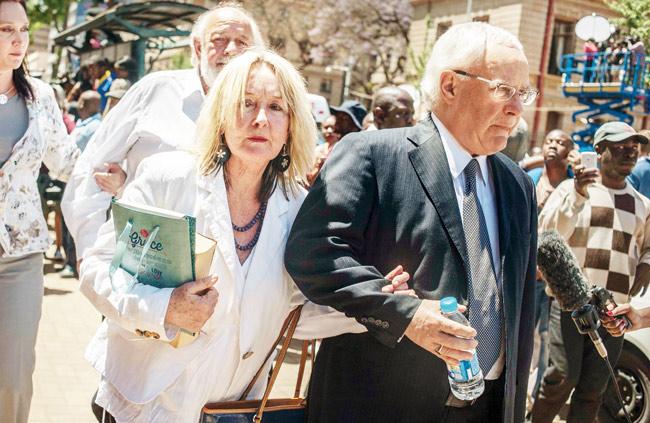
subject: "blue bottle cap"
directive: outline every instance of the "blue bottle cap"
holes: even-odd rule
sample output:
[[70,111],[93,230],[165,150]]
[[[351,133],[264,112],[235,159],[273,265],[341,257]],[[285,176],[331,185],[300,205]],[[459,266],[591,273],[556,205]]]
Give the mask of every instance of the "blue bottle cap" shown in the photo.
[[457,311],[458,307],[457,301],[455,297],[444,297],[440,302],[440,306],[442,313],[453,313]]

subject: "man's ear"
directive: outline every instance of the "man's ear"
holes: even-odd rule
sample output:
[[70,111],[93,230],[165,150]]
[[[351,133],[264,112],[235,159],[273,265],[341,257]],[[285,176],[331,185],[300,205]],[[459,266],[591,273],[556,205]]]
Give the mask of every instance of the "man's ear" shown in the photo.
[[193,38],[192,43],[193,41],[193,48],[195,52],[195,55],[198,60],[200,60],[201,54],[201,43],[199,39]]
[[439,82],[440,86],[440,98],[447,102],[452,101],[456,95],[457,83],[457,79],[454,73],[450,71],[442,71]]

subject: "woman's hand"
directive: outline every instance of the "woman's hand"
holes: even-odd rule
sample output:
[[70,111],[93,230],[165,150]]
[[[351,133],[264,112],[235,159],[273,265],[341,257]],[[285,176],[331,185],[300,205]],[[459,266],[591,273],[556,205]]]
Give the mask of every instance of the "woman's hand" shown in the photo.
[[185,329],[192,332],[199,332],[205,323],[213,313],[219,297],[218,291],[213,287],[219,278],[215,276],[210,276],[196,281],[186,283],[174,289],[171,295],[165,318],[165,324],[174,326]]
[[409,289],[408,282],[410,278],[410,274],[404,271],[402,266],[398,264],[398,266],[384,277],[392,283],[383,287],[382,288],[382,292],[388,293],[392,293],[396,295],[409,295],[414,297],[418,297],[413,289]]
[[117,196],[124,184],[127,176],[124,170],[116,163],[104,163],[106,170],[103,172],[96,171],[93,175],[97,184],[101,190]]
[[[637,330],[649,326],[647,321],[650,317],[650,308],[637,309],[628,304],[622,304],[612,310],[607,312],[608,316],[602,319],[603,325],[611,335],[618,337],[623,335],[625,332]],[[618,319],[615,317],[625,315],[631,323],[631,327],[626,328],[622,319]]]

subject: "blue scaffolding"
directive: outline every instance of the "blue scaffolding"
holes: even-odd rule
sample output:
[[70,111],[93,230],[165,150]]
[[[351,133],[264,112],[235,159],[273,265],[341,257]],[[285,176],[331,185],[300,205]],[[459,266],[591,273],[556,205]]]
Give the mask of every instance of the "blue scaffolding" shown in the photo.
[[617,120],[632,124],[634,120],[632,112],[635,106],[641,104],[645,113],[650,114],[649,104],[650,98],[650,62],[630,52],[614,57],[608,52],[600,53],[583,53],[564,55],[561,62],[562,80],[562,92],[565,97],[575,97],[577,101],[586,107],[572,113],[572,119],[575,124],[579,119],[586,122],[586,128],[572,132],[572,136],[582,150],[592,149],[591,145],[593,137],[601,122],[611,120]]

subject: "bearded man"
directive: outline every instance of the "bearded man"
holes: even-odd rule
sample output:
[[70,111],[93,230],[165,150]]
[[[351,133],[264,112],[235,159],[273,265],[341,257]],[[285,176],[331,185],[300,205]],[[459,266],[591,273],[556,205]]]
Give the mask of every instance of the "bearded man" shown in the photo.
[[[191,34],[193,69],[155,72],[145,77],[128,90],[120,102],[107,116],[89,143],[78,161],[67,185],[62,203],[62,208],[66,222],[77,246],[78,257],[82,258],[85,250],[93,245],[98,229],[105,221],[112,194],[116,194],[131,181],[141,160],[154,153],[174,150],[194,143],[195,123],[208,90],[227,61],[252,46],[264,46],[263,39],[256,23],[249,13],[236,4],[224,3],[202,14],[197,20]],[[126,162],[126,172],[119,166]]]

